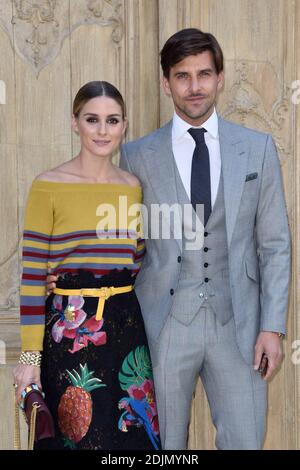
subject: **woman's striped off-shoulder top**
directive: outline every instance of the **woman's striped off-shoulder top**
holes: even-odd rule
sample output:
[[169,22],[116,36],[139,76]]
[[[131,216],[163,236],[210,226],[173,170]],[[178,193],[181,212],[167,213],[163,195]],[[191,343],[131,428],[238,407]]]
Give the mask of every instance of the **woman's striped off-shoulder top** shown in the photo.
[[21,341],[23,350],[42,350],[45,320],[45,292],[47,269],[51,267],[53,274],[76,273],[80,269],[91,271],[96,277],[100,277],[113,269],[129,268],[134,276],[138,271],[144,251],[144,242],[140,233],[140,221],[141,187],[116,184],[59,183],[37,180],[32,185],[28,199],[24,225],[21,294]]

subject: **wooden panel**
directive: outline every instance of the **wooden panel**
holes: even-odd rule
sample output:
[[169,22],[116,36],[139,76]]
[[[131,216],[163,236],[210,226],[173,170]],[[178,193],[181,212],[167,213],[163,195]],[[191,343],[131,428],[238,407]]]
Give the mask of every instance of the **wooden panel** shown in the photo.
[[[293,315],[294,319],[294,327],[289,336],[292,341],[300,339],[300,323],[299,319],[300,303],[300,292],[299,287],[300,275],[300,232],[299,228],[300,224],[300,133],[300,87],[298,82],[297,100],[293,105],[295,109],[295,127],[293,159],[295,163],[294,172],[294,184],[290,195],[292,202],[294,216],[293,235],[293,264],[292,268],[293,274],[293,280],[291,296],[291,308],[294,309]],[[293,393],[296,401],[290,405],[286,401],[287,417],[287,422],[286,426],[288,437],[288,449],[300,449],[300,364],[299,362],[294,365],[294,372],[296,381],[294,389],[290,386],[289,377],[287,377],[286,389],[290,389],[290,394]],[[296,3],[294,20],[296,24],[294,42],[294,56],[293,79],[300,80],[300,50],[298,46],[300,42],[300,31],[299,27],[300,21],[300,3],[299,0]],[[287,352],[286,360],[290,361],[292,351],[290,348]],[[294,439],[296,439],[296,445],[294,445]]]
[[129,122],[128,139],[131,140],[151,132],[159,126],[159,84],[158,57],[157,53],[158,45],[157,29],[158,21],[158,17],[157,0],[153,0],[146,2],[142,0],[128,0],[125,2],[126,46],[125,64],[126,84],[126,99]]
[[0,195],[0,219],[2,223],[0,251],[0,310],[17,305],[16,281],[18,284],[18,263],[17,259],[18,243],[18,192],[16,146],[16,102],[14,82],[14,55],[10,40],[4,30],[0,29],[0,39],[1,57],[5,57],[5,60],[1,60],[0,67],[0,79],[5,85],[6,96],[5,104],[0,104],[0,152],[1,172]]

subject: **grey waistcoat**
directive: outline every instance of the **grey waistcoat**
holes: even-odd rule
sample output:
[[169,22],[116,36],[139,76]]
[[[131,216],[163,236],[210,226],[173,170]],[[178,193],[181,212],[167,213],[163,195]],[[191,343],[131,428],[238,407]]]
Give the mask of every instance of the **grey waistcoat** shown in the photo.
[[[183,248],[181,260],[182,267],[178,286],[176,290],[172,310],[172,315],[178,320],[185,324],[189,324],[193,319],[201,306],[209,305],[214,311],[219,321],[223,324],[227,323],[233,315],[229,277],[227,236],[226,227],[223,182],[222,174],[221,172],[217,197],[211,214],[205,228],[203,249],[193,250],[186,249],[185,229],[183,220]],[[178,201],[181,205],[186,204],[190,204],[190,200],[187,195],[174,160]]]

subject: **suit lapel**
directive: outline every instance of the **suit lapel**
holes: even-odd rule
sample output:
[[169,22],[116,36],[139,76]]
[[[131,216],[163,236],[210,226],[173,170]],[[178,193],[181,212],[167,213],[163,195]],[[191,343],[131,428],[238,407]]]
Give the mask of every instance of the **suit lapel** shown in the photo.
[[[172,148],[172,121],[171,121],[159,130],[155,140],[148,147],[146,158],[144,160],[145,169],[148,175],[148,180],[159,204],[166,204],[170,207],[178,202],[177,190],[176,185],[174,166],[174,158]],[[177,243],[182,251],[182,240],[176,239]],[[171,224],[171,231],[174,236],[173,224]]]
[[224,193],[226,220],[228,247],[230,246],[239,208],[240,203],[245,182],[245,176],[247,171],[248,159],[248,151],[246,142],[242,141],[236,133],[233,133],[233,127],[228,123],[219,118],[219,133],[222,168],[224,188]]
[[[240,138],[234,127],[219,117],[219,135],[223,177],[225,206],[228,247],[230,246],[245,182],[245,176],[247,172],[248,160],[248,152],[247,143]],[[169,206],[178,203],[178,199],[174,167],[172,145],[172,121],[171,121],[158,131],[155,138],[147,149],[144,161],[145,169],[148,175],[148,180],[159,204],[166,204]],[[182,251],[182,240],[176,239],[177,243]],[[172,225],[171,230],[174,235]]]

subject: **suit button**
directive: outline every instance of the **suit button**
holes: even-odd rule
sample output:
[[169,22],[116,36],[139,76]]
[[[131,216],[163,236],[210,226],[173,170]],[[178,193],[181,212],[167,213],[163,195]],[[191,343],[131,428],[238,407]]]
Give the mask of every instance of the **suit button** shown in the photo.
[[174,295],[174,289],[171,289],[170,291],[170,295]]
[[206,268],[210,265],[208,263],[204,263],[204,267]]
[[205,278],[204,280],[207,284],[209,282],[209,278]]
[[203,298],[204,296],[205,295],[201,292],[199,295],[200,298]]
[[180,263],[181,263],[182,258],[180,257],[182,256],[178,256],[177,260],[179,264]]
[[204,232],[204,237],[207,237],[208,236],[208,232]]
[[206,247],[204,247],[204,252],[208,252],[208,248]]

